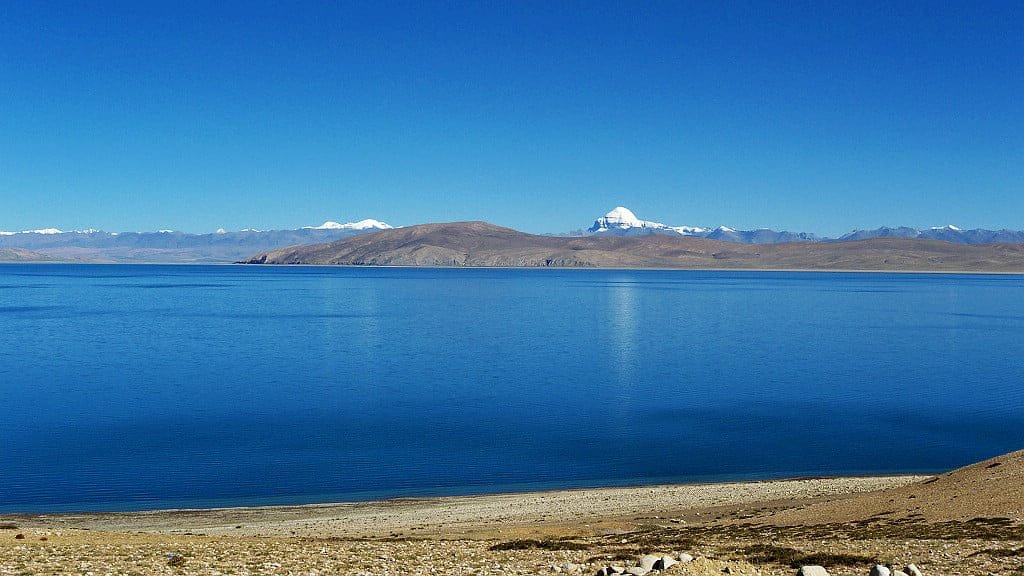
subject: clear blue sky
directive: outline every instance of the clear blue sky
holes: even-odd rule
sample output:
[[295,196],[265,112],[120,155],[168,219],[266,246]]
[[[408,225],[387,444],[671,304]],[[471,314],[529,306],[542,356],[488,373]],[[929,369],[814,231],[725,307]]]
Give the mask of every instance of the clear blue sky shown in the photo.
[[372,217],[401,226],[429,221],[482,219],[532,232],[557,232],[584,227],[617,204],[669,224],[765,227],[832,234],[882,225],[1024,228],[1024,4],[1017,2],[579,2],[367,3],[143,2],[6,2],[0,10],[0,231],[45,227],[118,230],[280,228]]

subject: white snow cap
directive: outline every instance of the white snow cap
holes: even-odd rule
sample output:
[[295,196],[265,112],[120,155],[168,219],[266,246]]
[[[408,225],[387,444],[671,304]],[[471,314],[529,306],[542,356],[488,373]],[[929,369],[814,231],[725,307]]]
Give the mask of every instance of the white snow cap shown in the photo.
[[658,230],[672,231],[681,235],[690,235],[707,233],[707,228],[692,226],[668,226],[659,222],[641,220],[630,210],[626,207],[618,206],[603,217],[598,219],[590,230],[599,233],[614,229],[644,228]]
[[942,230],[957,231],[961,231],[961,229],[951,224],[946,226],[938,227],[933,227],[930,229],[935,230]]
[[708,231],[706,228],[691,226],[675,226],[667,228],[673,230],[682,235],[693,235],[706,233]]
[[23,233],[46,234],[46,235],[59,234],[64,233],[60,230],[55,228],[47,228],[45,229],[29,230],[21,232]]
[[373,219],[365,219],[357,222],[352,222],[343,224],[332,221],[327,221],[319,226],[307,226],[303,229],[326,230],[354,230],[377,229],[389,229],[394,228],[390,225]]
[[215,233],[216,234],[226,234],[226,230],[223,228],[218,228]]
[[607,224],[610,224],[624,226],[642,226],[643,222],[637,218],[633,212],[627,208],[619,206],[606,214],[604,218]]

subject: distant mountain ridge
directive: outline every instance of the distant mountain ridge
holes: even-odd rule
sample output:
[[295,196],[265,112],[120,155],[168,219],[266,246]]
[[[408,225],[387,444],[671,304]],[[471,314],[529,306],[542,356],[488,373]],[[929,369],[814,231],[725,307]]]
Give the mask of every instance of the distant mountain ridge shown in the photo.
[[[254,254],[265,253],[288,247],[329,243],[357,235],[391,230],[392,226],[379,220],[366,219],[344,223],[329,220],[317,226],[307,226],[293,230],[254,230],[227,231],[222,229],[212,233],[195,234],[164,230],[156,232],[106,232],[93,229],[70,231],[48,228],[15,232],[0,232],[0,249],[20,249],[28,252],[20,254],[7,252],[7,261],[56,261],[128,263],[229,263],[248,259]],[[698,238],[740,245],[753,245],[841,243],[874,239],[907,239],[934,240],[967,245],[1024,244],[1024,231],[975,229],[964,230],[952,225],[922,229],[906,227],[883,227],[873,230],[856,230],[835,239],[806,232],[775,231],[770,229],[740,230],[725,226],[669,225],[639,218],[628,208],[620,206],[594,220],[589,229],[548,236],[554,238],[620,237],[625,238],[655,236]]]
[[969,244],[1024,243],[1024,231],[975,229],[971,230],[964,230],[952,225],[921,230],[907,227],[899,227],[895,228],[883,227],[873,230],[857,230],[840,237],[838,241],[858,240],[873,238],[911,238],[941,240],[954,243]]
[[624,237],[654,235],[652,234],[692,236],[743,244],[769,244],[791,242],[816,242],[824,239],[814,234],[802,232],[777,231],[765,229],[743,231],[724,226],[714,228],[699,226],[672,226],[653,221],[640,220],[630,209],[620,206],[615,208],[604,216],[595,220],[593,225],[584,232],[588,235],[611,236]]
[[498,267],[568,267],[722,269],[759,269],[1024,272],[1024,244],[965,245],[926,239],[886,238],[840,242],[779,243],[762,245],[740,244],[689,235],[650,234],[638,236],[548,236],[528,234],[482,222],[437,223],[376,232],[312,246],[297,246],[265,252],[246,259],[241,263],[264,264]]
[[319,226],[311,226],[293,230],[258,230],[226,231],[222,229],[212,233],[194,234],[165,230],[157,232],[107,232],[95,230],[73,231],[66,232],[53,228],[20,232],[0,232],[0,248],[23,249],[42,254],[46,259],[69,260],[84,262],[154,262],[177,263],[223,263],[236,261],[257,252],[293,245],[323,243],[373,231],[391,229],[389,224],[369,219],[345,224],[329,221]]
[[673,226],[637,218],[631,210],[621,206],[615,208],[604,216],[595,220],[593,225],[581,235],[625,236],[643,236],[655,234],[693,236],[744,244],[768,244],[798,242],[829,242],[883,238],[906,238],[929,239],[966,244],[1024,243],[1024,231],[975,229],[964,230],[952,225],[931,228],[922,230],[908,227],[883,227],[873,230],[856,230],[837,238],[830,238],[807,232],[774,231],[770,229],[738,230],[724,226],[715,228],[700,226]]

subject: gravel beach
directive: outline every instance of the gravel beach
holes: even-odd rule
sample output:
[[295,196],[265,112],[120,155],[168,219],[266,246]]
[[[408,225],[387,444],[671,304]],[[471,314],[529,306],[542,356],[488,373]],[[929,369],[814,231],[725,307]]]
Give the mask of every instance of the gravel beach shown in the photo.
[[[800,564],[824,564],[832,575],[866,574],[876,562],[898,566],[914,562],[927,574],[1024,574],[1024,527],[1011,486],[1020,486],[1021,453],[1016,453],[937,477],[910,476],[813,479],[580,490],[300,506],[116,513],[0,516],[0,575],[55,574],[202,574],[216,576],[227,574],[594,574],[605,566],[635,566],[645,554],[695,557],[666,569],[665,574],[793,574]],[[969,491],[978,492],[977,483],[1011,496],[1008,515],[974,516]],[[930,502],[929,519],[915,511],[915,501]],[[857,519],[854,510],[864,510],[867,516]],[[957,504],[943,512],[944,501]]]

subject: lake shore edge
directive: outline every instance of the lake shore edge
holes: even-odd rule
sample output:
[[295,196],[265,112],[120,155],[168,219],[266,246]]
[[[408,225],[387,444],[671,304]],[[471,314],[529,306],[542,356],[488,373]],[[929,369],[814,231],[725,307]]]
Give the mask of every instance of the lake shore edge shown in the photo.
[[864,576],[874,564],[919,566],[929,576],[972,574],[1021,575],[1019,557],[1024,548],[1024,455],[1020,450],[937,475],[822,478],[565,490],[289,506],[76,514],[0,514],[0,574],[82,574],[117,573],[220,576],[226,574],[321,575],[325,574],[380,575],[584,575],[605,572],[605,566],[638,566],[643,555],[665,555],[682,560],[664,573],[685,576],[785,576],[801,565],[826,565],[831,576]]
[[578,488],[454,496],[404,497],[365,501],[315,503],[294,505],[238,506],[207,508],[172,508],[151,510],[100,512],[0,513],[0,522],[16,522],[25,526],[61,526],[68,529],[165,533],[196,532],[253,536],[303,535],[373,538],[414,530],[422,535],[466,534],[488,532],[496,523],[507,527],[573,524],[582,518],[595,523],[638,514],[679,515],[683,512],[774,501],[808,501],[895,488],[928,479],[929,475],[886,475],[801,478],[726,482],[666,484],[619,487]]
[[56,261],[0,261],[0,265],[56,266],[63,265],[86,266],[129,266],[218,267],[263,268],[364,269],[413,269],[436,270],[541,270],[564,271],[640,271],[723,272],[853,274],[937,275],[956,276],[1024,276],[1024,270],[997,270],[917,269],[801,268],[712,267],[619,266],[485,266],[397,265],[367,264],[257,264],[242,262],[164,262],[158,261],[122,262]]

